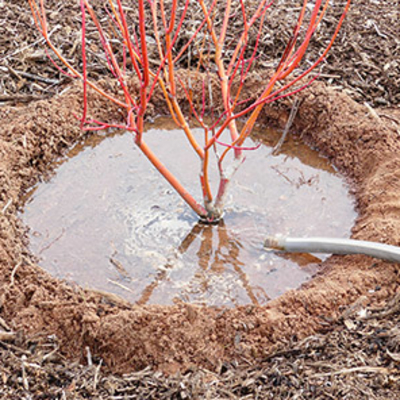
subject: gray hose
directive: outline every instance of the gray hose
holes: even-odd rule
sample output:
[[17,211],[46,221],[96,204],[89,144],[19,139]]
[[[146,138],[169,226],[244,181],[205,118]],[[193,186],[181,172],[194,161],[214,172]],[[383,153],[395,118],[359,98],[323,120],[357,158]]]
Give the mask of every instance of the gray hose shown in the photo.
[[264,247],[271,249],[279,250],[287,252],[316,253],[343,254],[343,255],[352,254],[362,254],[381,259],[394,262],[400,262],[400,247],[380,243],[356,240],[348,239],[343,239],[321,238],[317,237],[311,238],[291,238],[280,236],[268,237],[265,242]]

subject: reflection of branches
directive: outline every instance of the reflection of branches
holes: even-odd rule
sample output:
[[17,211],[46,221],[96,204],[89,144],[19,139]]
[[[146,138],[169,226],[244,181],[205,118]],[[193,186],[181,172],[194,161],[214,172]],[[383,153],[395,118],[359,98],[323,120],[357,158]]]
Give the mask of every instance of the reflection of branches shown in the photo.
[[276,166],[271,166],[271,170],[272,169],[279,175],[292,185],[294,186],[298,189],[302,186],[304,185],[311,186],[315,183],[319,183],[319,177],[318,175],[314,175],[307,179],[302,171],[297,168],[291,168],[292,170],[296,170],[299,172],[300,176],[297,180],[297,182],[287,176],[286,174],[279,170],[280,169]]
[[[245,265],[239,260],[241,244],[237,239],[230,235],[228,230],[223,221],[216,225],[210,225],[201,223],[197,223],[182,241],[178,248],[179,254],[185,254],[196,240],[200,238],[200,244],[198,249],[195,254],[200,268],[205,272],[206,280],[202,286],[206,290],[211,277],[211,273],[222,273],[226,265],[232,265],[235,272],[242,283],[246,291],[248,296],[253,304],[259,304],[253,289],[250,284],[247,276],[242,267]],[[154,291],[167,276],[167,271],[163,270],[158,273],[155,278],[144,290],[141,297],[137,302],[139,304],[145,304],[150,298]],[[217,233],[218,243],[214,243],[215,232]],[[172,266],[168,265],[169,269]]]
[[274,254],[286,260],[292,261],[293,262],[303,269],[305,268],[309,268],[311,270],[317,265],[321,263],[322,261],[321,259],[309,253],[293,253],[277,252]]
[[186,253],[186,252],[193,242],[202,231],[205,225],[201,223],[196,223],[191,230],[182,241],[178,248],[179,253],[183,254]]
[[143,291],[141,296],[137,302],[136,303],[140,305],[146,304],[149,300],[153,293],[156,288],[158,287],[159,283],[165,279],[167,275],[167,271],[163,270],[158,273],[155,278]]
[[42,254],[43,252],[47,250],[51,247],[63,237],[65,233],[65,228],[62,228],[62,230],[60,234],[54,239],[45,245],[39,250],[38,254]]
[[[218,229],[219,239],[219,244],[226,243],[228,248],[229,260],[232,264],[235,271],[238,275],[243,284],[249,297],[253,303],[258,305],[258,301],[249,282],[248,278],[246,274],[242,269],[243,263],[239,261],[239,255],[241,244],[234,238],[229,236],[229,233],[224,224],[221,224],[221,229]],[[219,246],[217,253],[219,255],[224,246]]]

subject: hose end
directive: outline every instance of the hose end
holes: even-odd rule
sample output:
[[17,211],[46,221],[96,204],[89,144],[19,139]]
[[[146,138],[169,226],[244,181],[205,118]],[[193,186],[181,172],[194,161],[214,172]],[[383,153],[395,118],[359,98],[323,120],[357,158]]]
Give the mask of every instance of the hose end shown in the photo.
[[284,237],[280,235],[275,235],[277,236],[273,236],[267,237],[264,243],[264,248],[268,250],[284,250]]

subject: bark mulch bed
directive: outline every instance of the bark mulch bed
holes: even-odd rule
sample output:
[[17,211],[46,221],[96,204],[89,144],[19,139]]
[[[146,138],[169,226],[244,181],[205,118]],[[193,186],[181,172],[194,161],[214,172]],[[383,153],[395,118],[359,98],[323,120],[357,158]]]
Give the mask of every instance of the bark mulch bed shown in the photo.
[[[337,322],[327,325],[325,331],[300,341],[293,338],[282,346],[269,353],[255,365],[250,361],[220,363],[218,370],[192,369],[180,374],[166,376],[149,368],[136,372],[117,376],[104,372],[102,361],[91,356],[90,351],[86,349],[87,364],[83,365],[66,359],[59,352],[57,339],[52,336],[33,337],[3,336],[0,347],[2,385],[0,391],[0,399],[83,399],[92,398],[121,400],[138,398],[159,399],[189,399],[193,398],[220,399],[267,399],[271,398],[322,399],[399,399],[400,392],[400,295],[396,295],[392,300],[381,307],[364,308],[362,298],[345,310]],[[0,320],[3,329],[8,327]]]
[[[355,100],[375,106],[385,106],[398,105],[400,101],[400,43],[399,39],[400,23],[400,5],[398,0],[353,0],[349,13],[335,46],[324,65],[320,79],[325,80],[331,85],[340,87]],[[21,103],[44,98],[60,92],[70,80],[56,70],[48,59],[44,50],[42,37],[33,27],[33,21],[27,1],[2,0],[0,6],[0,103]],[[271,68],[279,57],[292,33],[294,24],[301,2],[294,0],[276,0],[268,12],[267,31],[272,33],[263,36],[261,46],[262,54],[257,62],[260,69]],[[80,60],[80,9],[76,0],[47,0],[48,18],[52,40],[70,60]],[[341,12],[342,8],[338,5],[330,12],[310,48],[310,59],[316,59],[323,42],[328,39],[330,31]],[[93,78],[101,79],[108,74],[107,65],[104,59],[95,56],[92,50],[88,55]],[[202,21],[194,6],[189,21]],[[95,31],[88,29],[88,42],[95,37]],[[183,27],[183,31],[192,29],[193,25]],[[181,66],[187,66],[187,60],[183,59]],[[194,54],[192,62],[195,66],[196,58]],[[236,33],[232,29],[231,36]],[[224,7],[221,1],[219,7]]]

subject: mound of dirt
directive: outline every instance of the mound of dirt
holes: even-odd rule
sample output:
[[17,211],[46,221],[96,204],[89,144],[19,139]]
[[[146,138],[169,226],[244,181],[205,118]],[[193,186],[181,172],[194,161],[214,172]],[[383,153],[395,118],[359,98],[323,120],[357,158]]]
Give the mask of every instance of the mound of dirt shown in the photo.
[[[57,336],[63,353],[70,358],[82,357],[82,349],[89,347],[93,355],[103,359],[106,365],[115,372],[126,372],[150,366],[169,372],[199,366],[215,370],[223,360],[262,358],[275,344],[283,342],[294,336],[300,339],[316,332],[341,314],[343,308],[362,295],[367,296],[367,301],[379,301],[395,293],[398,282],[397,265],[379,262],[361,256],[331,257],[323,266],[323,273],[300,290],[292,291],[262,307],[249,306],[232,309],[220,309],[181,304],[172,307],[131,305],[105,293],[97,293],[69,285],[52,278],[37,265],[27,249],[24,230],[16,214],[19,207],[23,207],[24,193],[47,171],[50,162],[82,136],[72,115],[79,112],[79,90],[72,89],[67,94],[50,100],[37,102],[27,108],[5,108],[0,111],[0,116],[3,121],[0,149],[2,155],[1,182],[1,257],[2,315],[14,331],[32,335],[39,332]],[[352,181],[359,214],[353,237],[395,244],[400,242],[400,221],[398,217],[399,165],[398,155],[399,147],[397,130],[367,107],[355,103],[347,95],[319,84],[301,94],[301,103],[294,129],[324,154]],[[262,123],[285,121],[284,104],[265,110]],[[100,115],[111,112],[95,99],[92,104]]]

